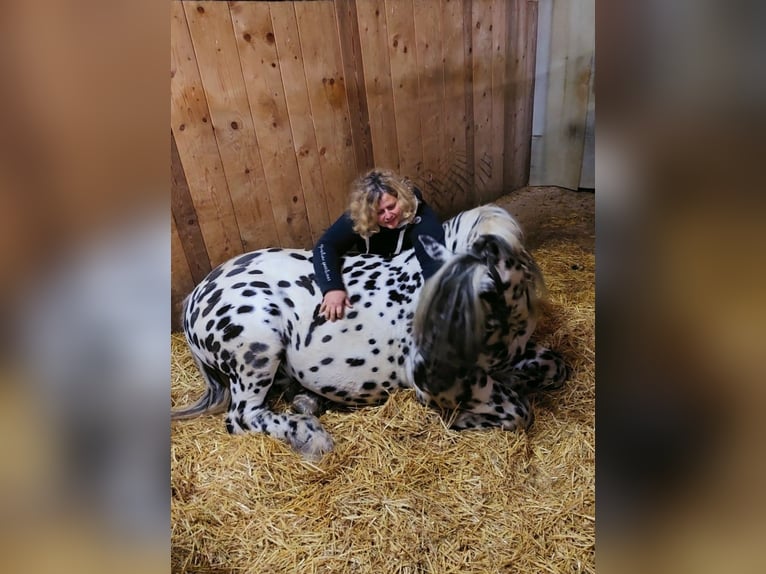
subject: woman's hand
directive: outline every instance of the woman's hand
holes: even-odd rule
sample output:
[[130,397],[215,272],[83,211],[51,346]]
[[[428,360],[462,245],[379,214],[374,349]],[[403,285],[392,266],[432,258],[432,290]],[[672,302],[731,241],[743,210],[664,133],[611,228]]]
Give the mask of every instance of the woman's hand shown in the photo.
[[343,290],[331,290],[325,294],[321,305],[319,311],[320,314],[324,315],[327,320],[333,322],[344,317],[344,308],[352,308],[351,302],[348,298],[347,293]]

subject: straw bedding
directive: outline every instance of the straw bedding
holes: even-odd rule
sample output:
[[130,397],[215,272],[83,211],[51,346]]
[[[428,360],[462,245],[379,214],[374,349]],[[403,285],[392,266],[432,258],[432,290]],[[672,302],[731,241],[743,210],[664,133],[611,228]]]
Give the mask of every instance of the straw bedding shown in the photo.
[[[329,411],[320,418],[335,440],[335,450],[315,465],[304,461],[286,445],[261,435],[233,436],[226,434],[222,415],[172,423],[171,478],[172,568],[174,572],[333,573],[413,574],[417,573],[594,572],[595,393],[594,286],[595,261],[592,246],[550,232],[532,250],[546,277],[549,298],[536,338],[561,353],[573,370],[564,390],[532,398],[536,422],[527,434],[491,430],[455,432],[447,429],[437,415],[417,403],[411,390],[394,394],[385,405],[343,412]],[[172,403],[188,404],[202,391],[203,383],[180,334],[172,334]],[[543,216],[547,228],[592,230],[592,214],[559,206],[554,214]],[[513,202],[497,202],[514,214]],[[519,217],[523,227],[531,225]]]

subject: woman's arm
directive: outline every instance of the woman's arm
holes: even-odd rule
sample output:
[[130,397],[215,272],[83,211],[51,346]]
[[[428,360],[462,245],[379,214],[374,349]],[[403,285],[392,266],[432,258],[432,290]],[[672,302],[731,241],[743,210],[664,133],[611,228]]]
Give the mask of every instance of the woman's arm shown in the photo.
[[440,219],[434,210],[423,201],[421,201],[416,217],[411,229],[411,241],[415,250],[416,255],[421,267],[424,279],[431,277],[441,267],[441,262],[433,259],[427,254],[422,244],[417,238],[421,235],[429,235],[443,245],[445,244],[444,230]]
[[329,227],[318,241],[313,251],[313,262],[315,274],[315,280],[323,295],[323,301],[320,307],[320,313],[325,315],[327,319],[333,321],[344,316],[344,309],[352,307],[345,291],[342,277],[340,259],[351,247],[358,236],[353,230],[353,224],[348,214],[343,214],[333,225]]

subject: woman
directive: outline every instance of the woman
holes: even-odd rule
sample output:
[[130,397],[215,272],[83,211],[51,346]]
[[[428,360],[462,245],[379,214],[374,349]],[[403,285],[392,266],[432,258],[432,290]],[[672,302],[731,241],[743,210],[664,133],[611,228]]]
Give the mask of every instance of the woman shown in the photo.
[[429,235],[444,245],[444,233],[440,219],[422,198],[422,194],[411,181],[389,170],[376,168],[356,179],[351,186],[349,209],[330,226],[319,240],[313,251],[313,260],[316,281],[324,297],[319,311],[327,320],[334,321],[344,317],[345,309],[352,307],[344,286],[341,273],[341,257],[348,252],[370,253],[390,257],[398,254],[402,251],[414,247],[424,278],[428,278],[438,270],[441,264],[429,257],[417,237],[421,235]]

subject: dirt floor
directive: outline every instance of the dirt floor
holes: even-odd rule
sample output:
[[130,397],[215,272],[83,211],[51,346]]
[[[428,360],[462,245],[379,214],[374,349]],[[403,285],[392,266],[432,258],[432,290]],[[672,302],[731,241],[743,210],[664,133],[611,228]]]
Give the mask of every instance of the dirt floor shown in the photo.
[[557,187],[525,187],[504,196],[494,202],[509,211],[519,221],[525,233],[527,249],[534,250],[553,240],[571,242],[587,250],[593,251],[595,247],[595,193],[591,191],[574,191]]

